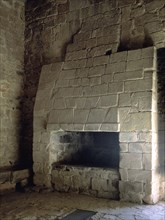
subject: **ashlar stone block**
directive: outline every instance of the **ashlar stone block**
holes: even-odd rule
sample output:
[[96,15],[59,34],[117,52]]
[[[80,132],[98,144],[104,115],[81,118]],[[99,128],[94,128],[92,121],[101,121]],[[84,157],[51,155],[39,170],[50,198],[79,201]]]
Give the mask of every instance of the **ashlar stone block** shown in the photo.
[[104,120],[105,123],[118,123],[118,109],[116,108],[110,108],[106,115],[106,116]]
[[140,152],[139,154],[135,153],[121,153],[120,156],[120,168],[135,169],[141,169],[143,168],[142,159],[142,155]]
[[132,50],[128,51],[128,55],[127,60],[131,61],[129,60],[135,60],[136,61],[141,59],[142,55],[142,50],[140,49],[136,50]]
[[101,84],[101,77],[91,77],[90,80],[90,85],[92,86]]
[[93,62],[93,66],[103,65],[108,63],[109,57],[107,56],[101,56],[97,57],[94,57]]
[[115,73],[114,76],[114,81],[124,81],[136,79],[141,79],[143,76],[143,72],[140,70],[136,70],[138,71],[129,71],[128,73],[128,71],[120,73]]
[[102,66],[98,66],[89,68],[89,71],[88,76],[91,77],[96,76],[100,76],[104,74],[105,70],[105,65],[100,65]]
[[55,98],[52,108],[55,109],[62,109],[66,108],[65,101],[63,98],[57,98],[56,100]]
[[103,75],[102,74],[101,79],[102,83],[106,83],[114,81],[113,80],[113,74],[111,73]]
[[142,58],[153,58],[154,57],[155,49],[154,47],[150,47],[142,49]]
[[108,84],[100,84],[102,85],[97,85],[92,87],[91,95],[95,96],[106,95],[108,92]]
[[152,157],[151,153],[144,153],[143,156],[143,164],[144,170],[151,170],[152,168]]
[[90,123],[102,123],[104,120],[105,116],[107,112],[107,109],[91,109],[91,112],[90,110],[89,116],[87,122]]
[[151,171],[143,170],[136,170],[132,168],[131,167],[129,171],[128,169],[128,179],[129,181],[133,181],[133,182],[135,181],[147,183],[147,182],[151,182],[151,178],[152,174]]
[[72,79],[76,78],[75,77],[76,70],[75,70],[69,69],[71,70],[62,70],[60,73],[60,78],[59,76],[60,80]]
[[143,144],[145,143],[129,143],[129,152],[140,153],[142,153],[143,152],[142,147],[143,149]]
[[84,131],[99,131],[100,129],[101,124],[94,123],[96,124],[93,123],[91,124],[85,124]]
[[87,99],[86,97],[85,108],[87,109],[96,108],[97,104],[99,100],[99,97],[88,97]]
[[124,52],[115,53],[110,56],[110,63],[115,63],[125,61],[127,60],[127,53],[129,52],[126,51],[122,51]]
[[129,93],[125,93],[123,94],[119,94],[119,107],[130,106],[131,106],[131,94]]
[[126,66],[126,62],[121,62],[119,63],[112,63],[107,65],[106,70],[106,74],[111,73],[125,72]]
[[138,80],[126,81],[124,84],[124,91],[127,92],[132,92],[145,91],[149,91],[147,90],[151,91],[152,87],[152,80],[150,79],[140,79]]
[[100,128],[101,131],[117,132],[119,131],[119,124],[115,123],[103,123]]
[[151,116],[150,112],[146,112],[130,113],[126,111],[123,111],[119,109],[119,115],[120,125],[121,131],[139,131],[143,130],[144,131],[151,130]]
[[117,82],[119,83],[109,83],[108,93],[118,93],[121,92],[119,93],[123,92],[124,88],[124,84],[121,82]]
[[51,111],[49,116],[48,123],[50,124],[54,123],[52,124],[65,123],[73,123],[73,110],[71,109],[68,109],[64,110],[53,110]]
[[143,191],[143,183],[137,182],[119,181],[119,187],[122,193],[127,193],[131,191],[135,193],[142,193]]
[[89,110],[82,109],[84,110],[74,110],[74,123],[83,124],[84,123],[85,124],[89,114]]
[[141,70],[142,72],[143,66],[143,60],[139,59],[140,60],[134,60],[128,61],[126,67],[126,71],[132,71]]
[[109,95],[105,96],[101,96],[99,101],[98,104],[99,107],[112,107],[117,105],[117,95]]

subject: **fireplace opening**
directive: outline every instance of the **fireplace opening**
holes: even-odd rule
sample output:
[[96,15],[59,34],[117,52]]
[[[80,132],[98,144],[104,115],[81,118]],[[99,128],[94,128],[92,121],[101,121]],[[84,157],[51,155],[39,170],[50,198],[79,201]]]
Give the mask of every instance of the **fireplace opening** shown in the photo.
[[[69,165],[89,167],[94,167],[113,168],[118,169],[119,167],[119,133],[115,132],[57,132],[56,134],[58,137],[58,145],[56,140],[56,144],[57,148],[61,150],[60,153],[58,160],[54,165],[60,164],[61,165]],[[57,141],[57,136],[56,139]]]

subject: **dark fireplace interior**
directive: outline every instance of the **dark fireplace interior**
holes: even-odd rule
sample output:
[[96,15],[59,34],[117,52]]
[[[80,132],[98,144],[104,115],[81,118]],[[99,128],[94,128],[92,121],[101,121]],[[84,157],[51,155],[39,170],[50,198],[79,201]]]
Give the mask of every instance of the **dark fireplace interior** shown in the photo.
[[74,165],[76,166],[93,167],[116,168],[117,170],[119,167],[119,133],[115,132],[65,132],[64,135],[60,135],[59,141],[61,146],[65,146],[65,151],[62,157],[62,160],[57,164]]

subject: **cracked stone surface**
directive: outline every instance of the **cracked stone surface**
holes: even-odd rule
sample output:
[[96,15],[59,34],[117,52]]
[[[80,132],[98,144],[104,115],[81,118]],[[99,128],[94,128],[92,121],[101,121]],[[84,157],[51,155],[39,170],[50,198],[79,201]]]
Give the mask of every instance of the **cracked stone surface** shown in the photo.
[[64,193],[50,192],[52,193],[44,192],[40,193],[34,192],[28,192],[26,193],[13,193],[1,196],[0,205],[0,215],[1,219],[8,220],[59,220],[70,213],[78,209],[95,211],[98,213],[96,215],[92,216],[91,220],[165,220],[165,202],[160,202],[155,205],[142,205],[130,203],[116,201],[104,199],[100,199],[82,195]]

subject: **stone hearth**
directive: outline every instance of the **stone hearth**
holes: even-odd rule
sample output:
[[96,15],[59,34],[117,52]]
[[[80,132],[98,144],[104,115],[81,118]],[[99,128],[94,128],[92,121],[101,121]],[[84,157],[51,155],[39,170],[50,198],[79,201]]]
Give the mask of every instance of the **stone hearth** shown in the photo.
[[[88,59],[84,58],[77,60],[61,62],[43,66],[42,70],[35,104],[34,115],[34,138],[33,142],[34,178],[36,184],[49,187],[54,186],[56,190],[65,191],[72,189],[83,193],[95,189],[94,195],[103,197],[116,198],[119,196],[109,196],[113,190],[118,193],[121,200],[137,202],[147,201],[148,197],[152,200],[157,201],[159,197],[159,181],[157,171],[157,88],[156,65],[156,51],[154,47],[130,51],[126,51],[98,57],[94,57],[89,66]],[[53,139],[60,132],[119,132],[119,169],[103,168],[80,167],[61,164],[57,166],[61,160],[61,155],[69,155],[69,151],[64,144],[59,146]],[[73,178],[76,183],[73,187],[68,185],[75,174],[77,172],[77,176]],[[78,184],[90,181],[88,186],[83,187]],[[114,181],[113,174],[115,177],[115,184],[110,184]],[[61,187],[59,190],[59,180]]]

